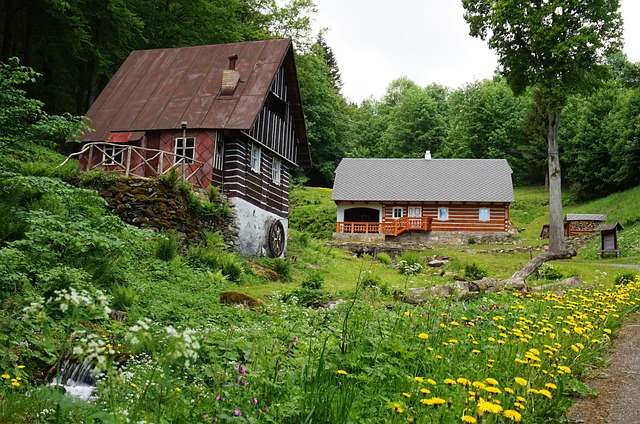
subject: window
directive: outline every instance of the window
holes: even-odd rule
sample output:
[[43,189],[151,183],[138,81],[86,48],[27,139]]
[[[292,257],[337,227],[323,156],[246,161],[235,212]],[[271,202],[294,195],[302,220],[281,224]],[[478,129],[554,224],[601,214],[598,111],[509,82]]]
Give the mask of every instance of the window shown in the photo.
[[395,219],[402,218],[403,214],[403,208],[401,207],[394,207],[393,210],[393,218]]
[[185,163],[193,163],[195,156],[195,137],[180,137],[176,139],[175,151],[176,157],[175,162],[176,164]]
[[111,145],[107,144],[105,147],[103,157],[103,165],[123,165],[123,146],[117,145]]
[[480,208],[479,211],[479,220],[482,221],[489,221],[490,219],[490,209],[488,208]]
[[281,175],[281,162],[279,158],[274,157],[272,163],[272,179],[275,185],[280,185]]
[[224,145],[221,133],[216,130],[215,143],[214,167],[214,168],[219,169],[223,169],[223,155]]
[[258,145],[254,144],[252,144],[251,153],[251,170],[255,172],[260,173],[261,169],[261,149]]
[[438,219],[441,220],[448,220],[448,208],[444,207],[440,207],[439,209],[438,207]]

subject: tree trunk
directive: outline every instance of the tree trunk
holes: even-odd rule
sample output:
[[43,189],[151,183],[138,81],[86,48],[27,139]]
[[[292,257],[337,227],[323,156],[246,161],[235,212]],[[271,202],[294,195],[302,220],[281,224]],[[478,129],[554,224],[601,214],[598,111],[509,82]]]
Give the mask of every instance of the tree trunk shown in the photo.
[[550,214],[549,237],[549,252],[564,252],[566,248],[565,244],[562,203],[561,171],[559,158],[558,137],[558,129],[561,111],[548,111],[548,156],[549,178],[549,210]]
[[566,259],[571,259],[572,257],[577,255],[577,251],[572,248],[570,249],[566,249],[561,252],[555,252],[549,251],[536,256],[527,263],[523,268],[512,275],[508,280],[524,279],[534,273],[544,263],[551,260]]

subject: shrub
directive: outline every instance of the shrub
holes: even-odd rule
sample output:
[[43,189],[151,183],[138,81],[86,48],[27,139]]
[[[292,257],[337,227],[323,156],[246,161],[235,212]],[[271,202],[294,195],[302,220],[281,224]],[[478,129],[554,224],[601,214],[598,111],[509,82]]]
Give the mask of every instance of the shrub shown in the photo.
[[276,272],[281,280],[285,281],[289,281],[291,278],[292,267],[290,262],[284,259],[280,258],[264,258],[262,262],[271,269]]
[[111,291],[112,297],[112,305],[114,309],[118,310],[127,311],[136,304],[138,296],[134,288],[123,284],[117,284],[113,286]]
[[545,280],[559,280],[564,277],[562,273],[558,270],[553,267],[553,265],[547,263],[543,263],[537,270],[538,278]]
[[621,274],[617,274],[614,278],[614,284],[626,284],[630,283],[634,281],[636,277],[634,273],[623,273]]
[[376,257],[379,262],[385,265],[389,266],[392,264],[392,260],[389,254],[388,254],[384,252],[380,252],[378,253],[377,253]]
[[371,271],[367,270],[362,273],[360,277],[360,281],[362,285],[362,287],[367,288],[376,287],[380,287],[382,281],[380,277],[376,275]]
[[475,238],[473,237],[469,237],[468,241],[466,242],[470,245],[476,244],[477,242]]
[[398,268],[401,274],[406,275],[415,275],[419,274],[423,271],[424,267],[423,262],[423,258],[419,252],[411,251],[405,251],[400,255],[398,263]]
[[172,230],[164,232],[159,236],[156,246],[156,258],[166,261],[170,261],[174,259],[177,255],[180,242],[177,232]]
[[464,274],[467,279],[472,280],[480,280],[487,276],[487,271],[475,263],[465,264]]
[[321,274],[317,271],[313,271],[302,281],[301,286],[304,288],[315,290],[323,290],[324,284],[324,280]]

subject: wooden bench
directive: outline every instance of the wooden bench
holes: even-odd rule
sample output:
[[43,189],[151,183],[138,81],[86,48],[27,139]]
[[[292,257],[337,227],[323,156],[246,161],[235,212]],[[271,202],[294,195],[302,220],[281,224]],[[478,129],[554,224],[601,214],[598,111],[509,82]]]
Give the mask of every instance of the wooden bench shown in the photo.
[[621,253],[620,249],[613,249],[609,250],[597,250],[599,258],[603,258],[607,253],[613,253],[617,256],[615,257],[620,257]]

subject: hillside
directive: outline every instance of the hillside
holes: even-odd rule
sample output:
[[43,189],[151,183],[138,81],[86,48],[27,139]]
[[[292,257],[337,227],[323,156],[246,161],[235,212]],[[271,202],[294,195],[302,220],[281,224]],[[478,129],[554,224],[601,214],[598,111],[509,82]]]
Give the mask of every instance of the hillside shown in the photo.
[[[463,415],[469,423],[484,415],[484,422],[560,420],[565,415],[569,395],[586,390],[580,381],[610,345],[609,336],[620,326],[620,319],[638,308],[635,303],[621,300],[640,296],[640,280],[617,286],[594,267],[580,263],[555,264],[538,277],[538,283],[551,282],[560,275],[579,273],[594,290],[577,288],[565,297],[488,293],[482,298],[456,302],[434,298],[425,305],[413,306],[394,299],[393,292],[452,280],[454,275],[506,277],[528,259],[534,252],[483,253],[489,246],[437,247],[426,252],[406,252],[400,257],[413,266],[396,266],[391,258],[357,258],[347,252],[325,244],[307,231],[328,232],[334,219],[327,189],[295,188],[295,206],[293,213],[289,260],[244,257],[226,250],[218,234],[207,233],[202,243],[181,249],[173,233],[161,234],[128,225],[109,212],[95,191],[76,187],[75,169],[55,170],[63,158],[46,149],[34,146],[0,157],[0,209],[5,217],[0,224],[0,373],[0,422],[16,423],[153,422],[378,423],[383,422],[458,422]],[[55,378],[67,379],[81,362],[90,367],[95,385],[93,402],[76,401],[47,384]],[[516,204],[523,228],[530,216],[543,216],[536,190],[527,190],[522,204]],[[237,297],[230,290],[258,295],[253,308],[228,306],[220,300]],[[425,268],[425,257],[439,255],[452,258],[443,270]],[[626,215],[625,244],[636,229],[632,215]],[[468,384],[473,384],[478,397],[468,400]],[[332,300],[339,300],[331,310],[316,307]],[[620,262],[638,260],[626,252]],[[625,205],[625,193],[614,202]]]

